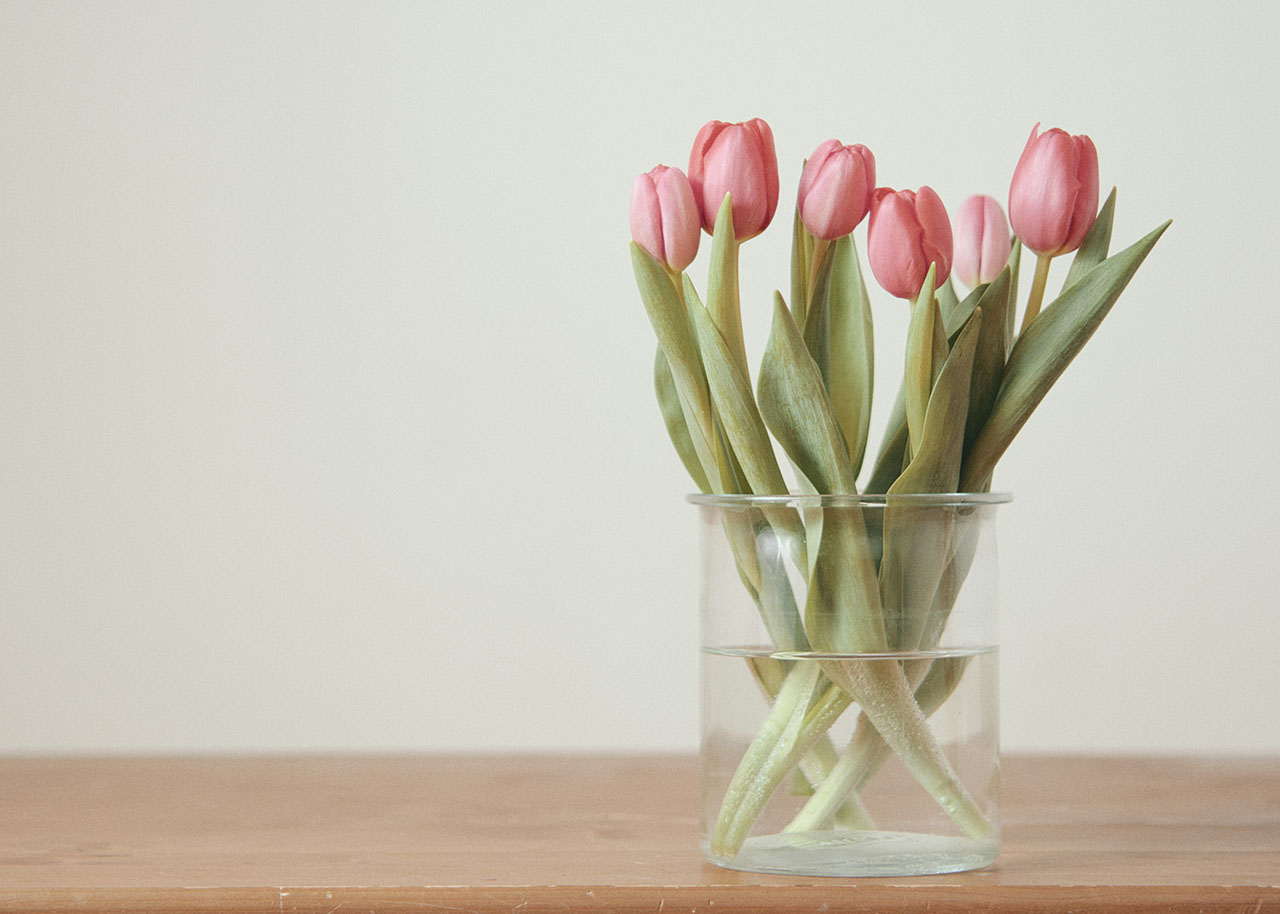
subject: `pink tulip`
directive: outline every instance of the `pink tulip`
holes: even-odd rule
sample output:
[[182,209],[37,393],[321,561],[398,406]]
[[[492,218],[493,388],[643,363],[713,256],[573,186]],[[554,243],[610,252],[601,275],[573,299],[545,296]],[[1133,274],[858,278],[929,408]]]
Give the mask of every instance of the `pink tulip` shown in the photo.
[[916,192],[906,190],[896,191],[883,187],[874,190],[868,233],[868,255],[873,273],[882,287],[898,298],[913,299],[919,295],[930,265],[936,264],[935,283],[940,286],[950,274],[953,244],[951,227],[943,202],[929,186],[923,186]]
[[759,235],[768,226],[776,210],[779,193],[778,167],[772,132],[765,121],[757,118],[746,122],[733,124],[716,121],[709,122],[697,133],[690,158],[688,175],[701,216],[702,225],[709,233],[713,232],[716,216],[726,194],[730,194],[735,238],[740,241]]
[[851,233],[867,214],[875,187],[875,162],[872,152],[863,145],[841,145],[838,140],[832,139],[822,143],[808,159],[799,182],[798,205],[802,222],[811,235],[822,240],[831,241]]
[[973,195],[966,199],[959,208],[955,217],[954,272],[965,285],[971,289],[982,283],[988,283],[996,278],[1007,262],[1011,251],[1011,241],[1008,223],[998,202],[990,195]]
[[1038,254],[1053,257],[1076,249],[1096,218],[1099,198],[1099,173],[1096,147],[1087,135],[1071,136],[1061,129],[1053,128],[1038,136],[1039,123],[1033,129],[1013,175],[1009,197],[1009,216],[1014,231],[1026,247]]
[[682,272],[697,255],[700,239],[701,220],[689,180],[678,168],[659,165],[637,178],[633,186],[630,208],[630,226],[633,240],[650,254],[673,271]]

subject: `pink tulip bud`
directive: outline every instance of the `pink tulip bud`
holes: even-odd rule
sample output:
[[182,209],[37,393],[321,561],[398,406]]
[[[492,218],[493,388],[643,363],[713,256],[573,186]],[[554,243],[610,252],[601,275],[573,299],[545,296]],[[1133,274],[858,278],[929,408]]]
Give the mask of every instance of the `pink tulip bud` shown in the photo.
[[696,258],[700,240],[701,219],[688,178],[677,168],[660,165],[637,177],[633,187],[630,208],[630,226],[633,240],[650,254],[676,273],[682,271]]
[[798,205],[802,222],[809,233],[819,239],[830,241],[850,234],[867,214],[875,187],[875,162],[872,152],[863,145],[841,145],[838,140],[832,139],[822,143],[808,159],[799,182]]
[[1038,136],[1039,123],[1033,129],[1013,175],[1009,197],[1009,216],[1014,231],[1026,247],[1040,255],[1056,256],[1076,249],[1095,220],[1099,201],[1099,172],[1096,148],[1088,135],[1071,136],[1061,129],[1053,128]]
[[1010,232],[1003,210],[995,199],[988,195],[973,195],[966,199],[959,208],[955,217],[954,272],[965,285],[971,289],[982,283],[988,283],[994,280],[1007,263],[1011,250]]
[[698,133],[691,152],[688,175],[705,230],[713,233],[716,216],[726,194],[730,194],[735,237],[739,242],[764,232],[775,214],[779,193],[778,167],[772,132],[765,121],[757,118],[746,122],[733,124],[716,121],[708,122]]
[[874,190],[868,233],[868,255],[873,273],[881,286],[896,297],[912,299],[919,295],[930,265],[936,264],[935,283],[940,286],[950,274],[953,244],[951,226],[943,202],[929,186],[922,186],[916,193],[909,190],[896,191],[883,187]]

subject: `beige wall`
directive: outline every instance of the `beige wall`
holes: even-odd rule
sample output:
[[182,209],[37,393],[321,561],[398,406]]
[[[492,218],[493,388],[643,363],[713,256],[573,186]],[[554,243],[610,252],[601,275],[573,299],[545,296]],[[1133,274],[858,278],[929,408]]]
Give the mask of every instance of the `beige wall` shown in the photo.
[[[1007,750],[1277,752],[1280,618],[1276,603],[1277,311],[1277,7],[1259,2],[969,6],[829,3],[786,14],[783,4],[95,3],[0,2],[0,752],[575,749],[692,749],[697,726],[694,516],[650,395],[651,334],[630,280],[626,211],[632,177],[658,162],[681,165],[703,121],[765,116],[777,134],[784,192],[780,224],[743,250],[746,327],[753,359],[762,351],[771,288],[785,285],[789,205],[802,158],[829,135],[874,148],[882,184],[935,187],[952,209],[970,192],[1003,194],[1024,139],[1036,120],[1094,136],[1105,186],[1120,185],[1116,240],[1130,242],[1169,216],[1176,221],[1126,296],[1003,461],[996,482],[1018,498],[1002,515],[1004,733]],[[878,294],[880,428],[901,356],[905,309]]]

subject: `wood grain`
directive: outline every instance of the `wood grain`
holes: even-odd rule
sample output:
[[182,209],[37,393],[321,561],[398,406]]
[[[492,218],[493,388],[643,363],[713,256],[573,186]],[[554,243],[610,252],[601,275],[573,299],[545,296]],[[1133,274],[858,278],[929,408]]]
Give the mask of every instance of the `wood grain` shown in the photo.
[[697,850],[696,763],[684,757],[432,757],[407,758],[0,759],[0,910],[18,912],[86,911],[247,912],[600,910],[605,911],[956,911],[1280,911],[1280,760],[1010,758],[1004,770],[1005,846],[997,865],[973,873],[905,879],[793,879],[723,870],[702,862]]

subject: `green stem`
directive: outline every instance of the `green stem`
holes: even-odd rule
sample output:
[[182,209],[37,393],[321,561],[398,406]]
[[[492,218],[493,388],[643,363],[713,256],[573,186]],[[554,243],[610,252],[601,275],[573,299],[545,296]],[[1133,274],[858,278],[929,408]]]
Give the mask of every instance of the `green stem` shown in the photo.
[[[855,798],[889,755],[889,747],[865,714],[860,714],[852,738],[827,777],[784,831],[789,832],[819,830],[825,828],[837,817],[849,798]],[[947,658],[935,661],[919,660],[908,662],[906,672],[910,681],[916,681],[927,668],[928,673],[915,691],[916,701],[925,717],[931,716],[950,695],[960,680],[967,658]]]
[[[811,691],[820,681],[816,663],[798,662],[792,666],[772,710],[741,761],[723,800],[712,839],[712,853],[729,858],[736,855],[752,826],[786,775],[851,704],[848,694],[837,685],[829,685],[811,706],[796,705],[807,682]],[[869,821],[863,812],[862,819]]]
[[1052,255],[1040,254],[1037,257],[1037,262],[1032,285],[1020,332],[1025,332],[1030,323],[1039,314],[1047,282]]
[[834,682],[857,699],[862,709],[886,743],[902,760],[907,769],[971,839],[987,838],[996,831],[960,781],[933,735],[902,668],[894,660],[823,661],[823,669]]

